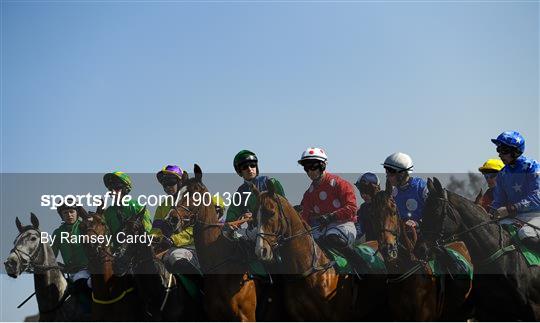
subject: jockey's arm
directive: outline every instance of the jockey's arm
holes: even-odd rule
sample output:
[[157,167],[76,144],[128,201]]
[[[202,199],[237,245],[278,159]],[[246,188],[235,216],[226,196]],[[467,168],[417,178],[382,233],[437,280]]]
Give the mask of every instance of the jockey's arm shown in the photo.
[[273,184],[276,190],[276,193],[284,197],[285,197],[284,189],[283,188],[281,184],[278,180],[274,178],[270,178],[270,180]]
[[228,222],[237,220],[240,216],[241,208],[238,206],[232,205],[228,208],[226,216],[226,222]]
[[[148,209],[144,208],[144,212],[142,216],[142,220],[144,228],[147,234],[151,234],[152,228],[152,222],[150,213]],[[133,204],[130,204],[131,211],[133,215],[138,214],[143,208],[143,207],[134,201],[133,200]]]
[[335,218],[339,221],[349,221],[355,217],[357,208],[356,197],[353,190],[351,185],[344,181],[344,180],[338,183],[337,188],[339,195],[340,202],[343,203],[343,206],[337,210],[333,212],[335,214]]
[[303,197],[302,201],[301,202],[302,209],[301,214],[302,219],[307,223],[309,223],[309,218],[311,214],[312,210],[312,204],[310,200],[306,197],[307,193],[308,192],[306,192]]
[[504,184],[503,181],[502,176],[498,176],[496,182],[496,186],[494,187],[493,194],[493,201],[490,206],[490,210],[487,211],[489,212],[495,210],[503,206],[506,206],[507,202],[507,198],[506,194],[502,188]]
[[529,211],[534,210],[540,211],[540,174],[538,169],[526,174],[526,178],[525,191],[527,195],[521,200],[517,203],[513,205],[515,206],[517,212],[525,212]]

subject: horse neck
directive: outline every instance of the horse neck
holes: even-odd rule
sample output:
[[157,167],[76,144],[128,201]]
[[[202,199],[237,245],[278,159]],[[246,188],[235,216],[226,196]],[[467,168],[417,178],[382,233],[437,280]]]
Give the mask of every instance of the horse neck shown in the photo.
[[218,224],[217,214],[212,206],[203,206],[197,213],[193,229],[194,241],[201,267],[205,270],[214,267],[214,265],[223,261],[224,257],[228,257],[235,252],[234,244],[222,237],[221,228]]
[[194,224],[194,239],[196,244],[199,244],[204,247],[210,245],[216,241],[220,237],[221,233],[221,228],[218,224],[217,213],[211,211],[212,206],[204,206],[200,208],[195,216],[197,217]]
[[[55,269],[50,269],[40,272],[34,273],[34,282],[39,311],[46,311],[51,309],[58,304],[67,288],[67,282],[59,268],[53,268]],[[55,258],[53,250],[49,244],[42,244],[43,250],[41,256],[36,259],[36,263],[45,266],[57,266],[58,264]]]
[[154,262],[154,253],[151,246],[145,243],[138,243],[131,246],[135,249],[135,255],[134,259],[137,264],[134,269],[136,274],[160,274]]
[[310,228],[302,220],[296,212],[288,212],[292,216],[284,215],[287,216],[291,227],[290,232],[290,236],[299,235],[287,242],[281,247],[283,255],[282,260],[285,265],[286,273],[297,274],[303,273],[313,267],[314,256],[316,259],[315,266],[323,265],[329,261],[325,254],[315,241],[311,234],[306,232]]
[[[501,233],[503,236],[503,247],[506,240],[504,231],[495,223],[478,227],[470,232],[462,235],[458,238],[463,239],[469,250],[473,261],[483,260],[501,247],[499,239]],[[459,233],[486,222],[490,220],[485,212],[475,205],[469,205],[471,202],[454,194],[448,196],[450,203],[458,213],[459,218],[457,219],[459,224],[458,231],[453,233]]]
[[[90,271],[92,280],[92,289],[96,295],[101,297],[105,297],[109,295],[109,291],[110,283],[113,278],[113,265],[112,260],[104,261],[100,256],[96,258],[89,258],[88,267]],[[106,246],[106,252],[110,254],[110,247]]]

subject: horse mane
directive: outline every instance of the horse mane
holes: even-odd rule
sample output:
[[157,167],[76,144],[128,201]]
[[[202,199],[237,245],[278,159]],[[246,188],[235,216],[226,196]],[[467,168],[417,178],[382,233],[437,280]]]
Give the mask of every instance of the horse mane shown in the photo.
[[461,214],[467,213],[473,215],[474,219],[480,221],[485,221],[489,220],[488,214],[484,208],[479,205],[460,195],[456,193],[447,190],[448,196],[448,200],[453,207]]

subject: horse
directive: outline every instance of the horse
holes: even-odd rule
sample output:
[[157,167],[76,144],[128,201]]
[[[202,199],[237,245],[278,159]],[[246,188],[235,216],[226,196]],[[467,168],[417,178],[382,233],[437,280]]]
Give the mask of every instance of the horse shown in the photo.
[[334,262],[328,258],[312,237],[310,227],[302,220],[300,215],[288,201],[277,193],[271,181],[267,181],[267,192],[259,192],[254,186],[252,189],[258,201],[258,206],[256,211],[257,235],[255,253],[261,261],[274,264],[279,273],[286,277],[287,281],[284,285],[284,299],[285,307],[292,320],[299,321],[351,321],[365,319],[368,314],[377,313],[372,319],[384,320],[384,313],[375,310],[386,301],[386,290],[383,281],[376,279],[374,274],[359,281],[354,274],[339,274],[333,266]]
[[189,178],[186,171],[183,175],[183,186],[178,193],[182,198],[174,208],[179,218],[184,225],[193,225],[195,246],[203,275],[203,290],[205,297],[205,308],[209,321],[255,321],[257,303],[256,284],[249,274],[248,265],[245,259],[245,254],[240,251],[237,243],[231,241],[221,234],[222,224],[218,223],[217,213],[213,204],[197,203],[190,203],[190,199],[185,197],[197,193],[202,195],[210,193],[202,181],[202,169],[195,163],[193,178]]
[[[387,190],[378,192],[373,199],[374,229],[377,233],[380,250],[384,258],[388,272],[389,306],[393,319],[403,321],[431,321],[444,320],[454,321],[465,320],[467,315],[466,306],[468,297],[472,287],[472,281],[468,279],[453,279],[450,275],[436,276],[427,261],[421,261],[413,254],[417,238],[416,230],[409,231],[404,221],[399,218],[397,207],[390,190],[391,186],[387,184]],[[434,249],[430,258],[435,259],[440,262],[445,259],[444,250]],[[454,245],[470,264],[470,257],[463,243]]]
[[[156,321],[199,321],[204,318],[201,315],[201,307],[196,300],[191,297],[185,287],[174,277],[172,273],[169,273],[160,259],[156,257],[153,246],[138,239],[135,243],[124,242],[115,254],[115,259],[114,263],[115,273],[123,273],[130,271],[133,273],[139,297],[143,299],[148,308],[147,313],[151,314],[150,319]],[[125,222],[123,232],[128,236],[141,236],[146,234],[142,220],[142,216],[145,211],[144,209],[138,214]]]
[[68,283],[62,274],[61,267],[57,262],[53,251],[51,245],[42,241],[38,218],[31,212],[31,225],[23,226],[17,216],[15,221],[19,233],[14,242],[14,246],[4,264],[7,273],[11,278],[16,278],[24,272],[29,272],[34,274],[34,283],[39,312],[39,321],[60,321],[89,320],[82,315],[82,311],[74,298],[70,297]]
[[86,212],[83,208],[81,214],[82,221],[80,225],[81,234],[86,236],[90,239],[89,243],[84,243],[84,247],[88,260],[88,269],[91,275],[92,289],[92,320],[97,321],[139,321],[143,316],[141,300],[136,295],[133,281],[129,275],[119,276],[114,275],[113,266],[114,256],[109,245],[105,241],[100,241],[98,238],[110,235],[109,230],[106,224],[101,207],[94,213]]
[[[423,220],[424,231],[420,240],[427,245],[441,244],[459,239],[464,241],[469,251],[475,270],[472,295],[475,308],[475,318],[480,320],[493,321],[514,321],[518,320],[529,321],[540,321],[540,267],[528,267],[525,259],[517,250],[507,231],[480,206],[459,195],[444,189],[438,178],[428,179],[427,185],[429,192],[424,211],[426,215]],[[425,250],[417,247],[416,254],[422,254]]]

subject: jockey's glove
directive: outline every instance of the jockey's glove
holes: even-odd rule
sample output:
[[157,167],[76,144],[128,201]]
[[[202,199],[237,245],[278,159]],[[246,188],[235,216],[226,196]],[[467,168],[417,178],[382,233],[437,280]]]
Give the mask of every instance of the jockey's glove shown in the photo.
[[493,214],[495,217],[500,219],[505,218],[509,216],[509,211],[507,207],[500,207],[495,210],[494,210]]
[[330,213],[328,214],[324,214],[320,216],[318,220],[321,225],[325,226],[335,221],[336,220],[336,216],[334,213]]

